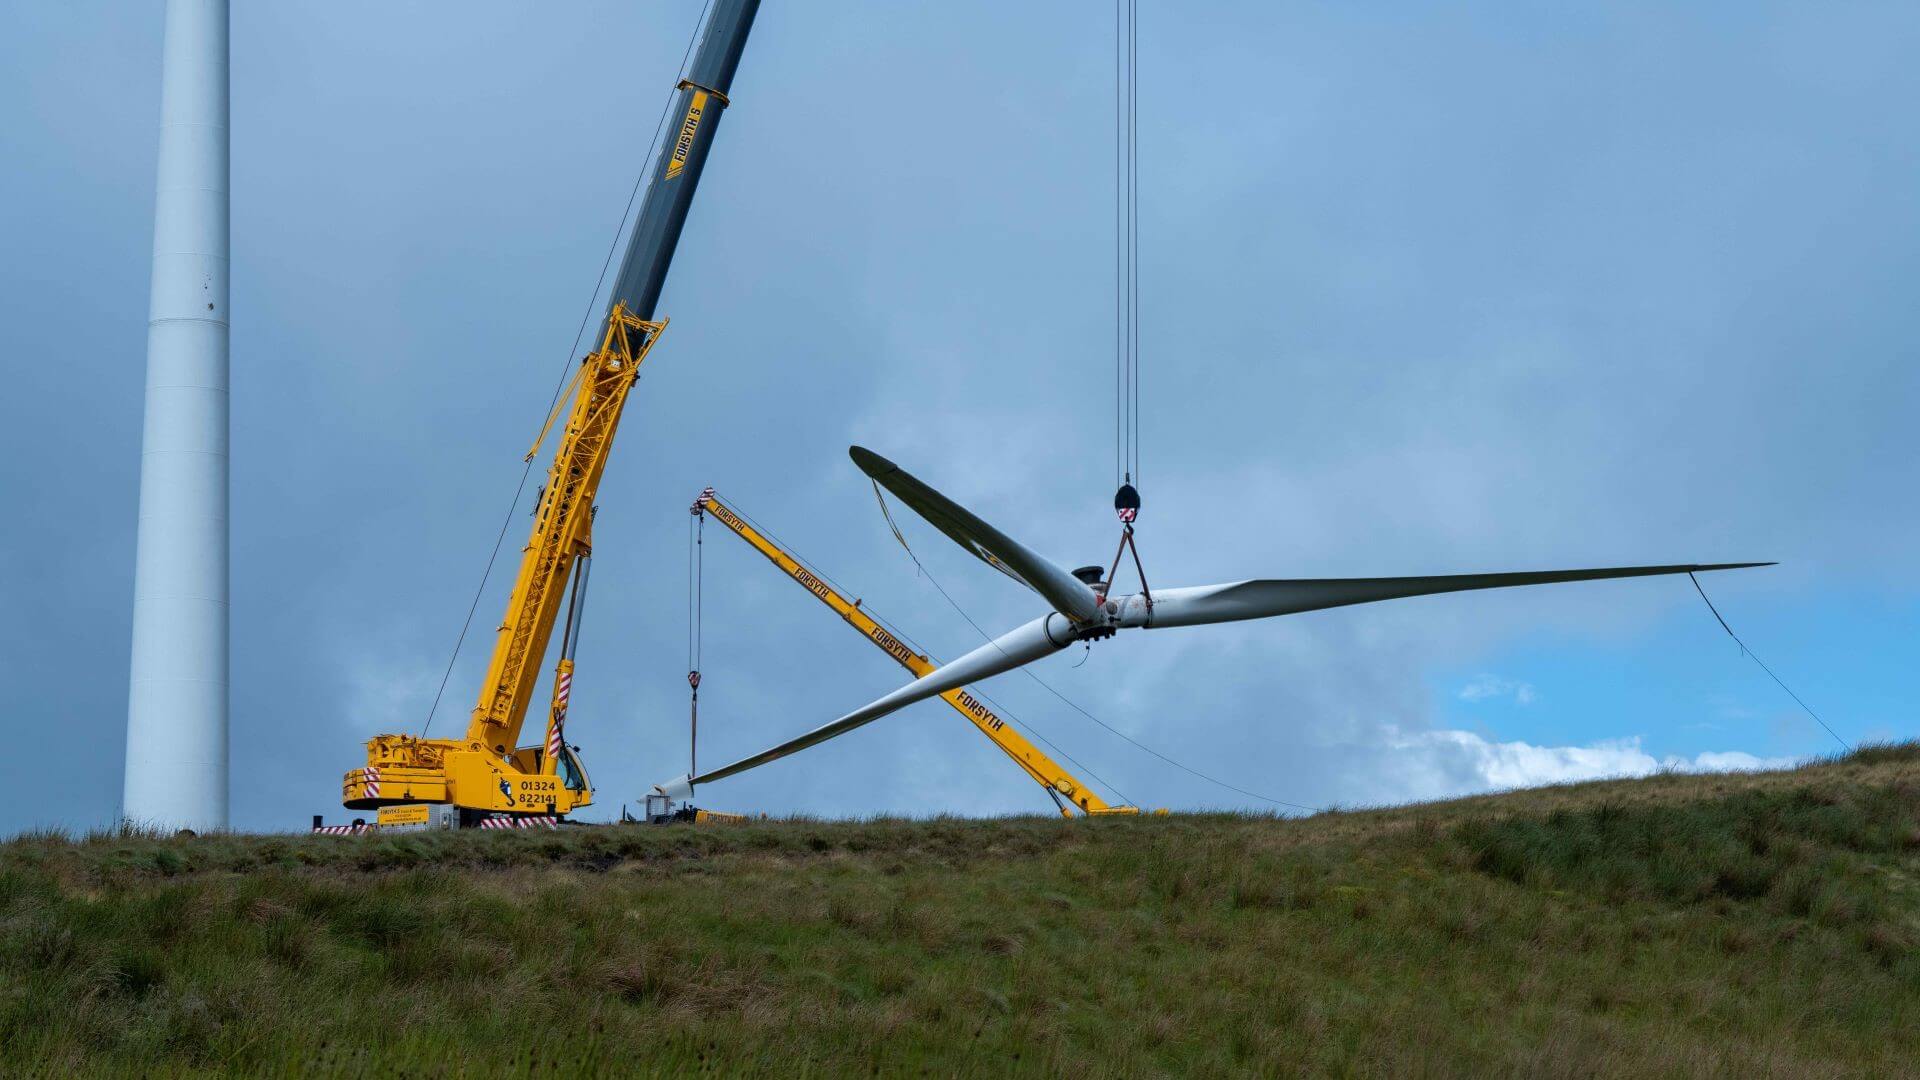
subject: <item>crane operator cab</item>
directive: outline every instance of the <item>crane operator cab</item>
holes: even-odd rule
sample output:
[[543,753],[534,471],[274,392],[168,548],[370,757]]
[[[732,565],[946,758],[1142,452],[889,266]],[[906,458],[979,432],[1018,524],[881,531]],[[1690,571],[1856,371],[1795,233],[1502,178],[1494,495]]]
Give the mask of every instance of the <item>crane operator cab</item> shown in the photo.
[[563,746],[556,764],[556,774],[565,788],[577,795],[589,793],[591,789],[585,768],[571,746]]

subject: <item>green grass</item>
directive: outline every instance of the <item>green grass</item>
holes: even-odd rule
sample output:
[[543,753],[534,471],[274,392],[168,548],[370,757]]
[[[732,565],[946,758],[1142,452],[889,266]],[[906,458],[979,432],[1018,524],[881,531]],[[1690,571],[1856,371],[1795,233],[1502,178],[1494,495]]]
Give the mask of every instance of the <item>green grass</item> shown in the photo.
[[1301,820],[1219,815],[1070,822],[1034,819],[833,822],[364,837],[19,837],[0,846],[0,1073],[18,1074],[684,1074],[1463,1075],[1914,1075],[1920,1066],[1920,747],[1903,744],[1780,773],[1607,782]]

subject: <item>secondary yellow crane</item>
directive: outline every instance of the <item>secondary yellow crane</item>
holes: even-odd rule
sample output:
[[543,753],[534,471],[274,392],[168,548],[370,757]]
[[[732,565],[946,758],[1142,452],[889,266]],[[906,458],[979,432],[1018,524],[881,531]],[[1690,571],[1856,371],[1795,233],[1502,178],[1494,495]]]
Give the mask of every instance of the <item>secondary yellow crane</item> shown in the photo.
[[[939,666],[901,641],[857,600],[849,600],[723,502],[710,487],[692,505],[694,515],[709,515],[747,543],[842,618],[858,632],[918,678]],[[1031,744],[1024,736],[968,690],[961,686],[939,696],[975,726],[1051,796],[1063,816],[1071,817],[1076,810],[1091,816],[1139,814],[1137,806],[1110,804]]]
[[[654,311],[759,3],[755,0],[714,0],[685,78],[678,82],[668,134],[634,223],[597,350],[584,358],[527,457],[530,462],[563,414],[558,447],[537,500],[532,528],[466,732],[462,738],[434,739],[401,734],[377,735],[366,744],[366,764],[345,773],[341,794],[346,808],[379,810],[379,825],[448,825],[496,827],[548,824],[593,801],[591,783],[565,732],[592,542],[595,500],[628,395],[666,324]],[[541,744],[518,745],[548,646],[564,605],[567,610]]]

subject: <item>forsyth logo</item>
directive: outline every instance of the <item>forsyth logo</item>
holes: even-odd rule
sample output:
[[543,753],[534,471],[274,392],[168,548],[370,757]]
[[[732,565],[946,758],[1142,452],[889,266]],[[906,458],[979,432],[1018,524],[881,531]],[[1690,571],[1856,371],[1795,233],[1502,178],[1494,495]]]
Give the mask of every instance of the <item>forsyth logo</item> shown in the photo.
[[805,569],[796,565],[790,576],[818,597],[825,599],[831,595],[831,590],[814,575]]
[[709,95],[704,91],[696,90],[692,96],[689,107],[678,134],[664,175],[667,180],[678,176],[684,168],[701,121]]
[[708,508],[714,515],[736,531],[744,531],[747,527],[738,517],[725,507],[716,502],[711,502]]
[[958,693],[958,701],[977,722],[991,730],[997,731],[1004,726],[1005,722],[983,704],[962,688]]
[[874,642],[902,663],[910,665],[919,656],[880,626],[875,625],[869,635]]

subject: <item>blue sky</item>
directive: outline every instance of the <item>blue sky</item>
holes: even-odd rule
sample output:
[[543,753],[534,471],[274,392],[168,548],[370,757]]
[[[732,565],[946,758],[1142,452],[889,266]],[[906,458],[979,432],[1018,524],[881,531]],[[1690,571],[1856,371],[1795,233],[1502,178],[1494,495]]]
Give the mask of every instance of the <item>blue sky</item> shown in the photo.
[[[1909,4],[1145,5],[1140,39],[1144,554],[1156,583],[1777,558],[1781,567],[1703,579],[1732,625],[1849,740],[1914,736],[1920,581],[1913,564],[1920,401],[1920,133],[1911,122],[1920,16]],[[608,816],[685,761],[686,503],[712,483],[942,656],[979,640],[895,545],[845,447],[873,446],[1068,566],[1111,551],[1112,11],[1102,4],[922,6],[855,2],[764,9],[661,306],[674,321],[635,397],[606,481],[574,718]],[[700,5],[682,2],[538,5],[239,7],[233,20],[234,818],[239,828],[292,828],[337,808],[338,779],[371,733],[419,729]],[[1354,806],[1641,768],[1823,754],[1834,744],[1728,641],[1684,580],[1660,579],[1433,598],[1114,641],[1037,673],[1107,722],[1203,771],[1292,802]],[[0,47],[0,349],[13,391],[1,397],[0,704],[13,738],[0,829],[109,822],[119,799],[157,110],[160,5],[17,4]],[[702,760],[721,761],[825,721],[899,683],[899,671],[746,549],[709,530]],[[1037,811],[1042,797],[959,718],[928,702],[831,744],[700,793],[716,807],[829,814]],[[1016,674],[983,689],[1137,803],[1183,807],[1247,804],[1130,748]],[[989,630],[1031,618],[1037,602],[915,522],[903,523],[927,568]],[[462,653],[435,731],[463,722],[486,642]],[[505,597],[501,575],[481,604],[480,637]]]

